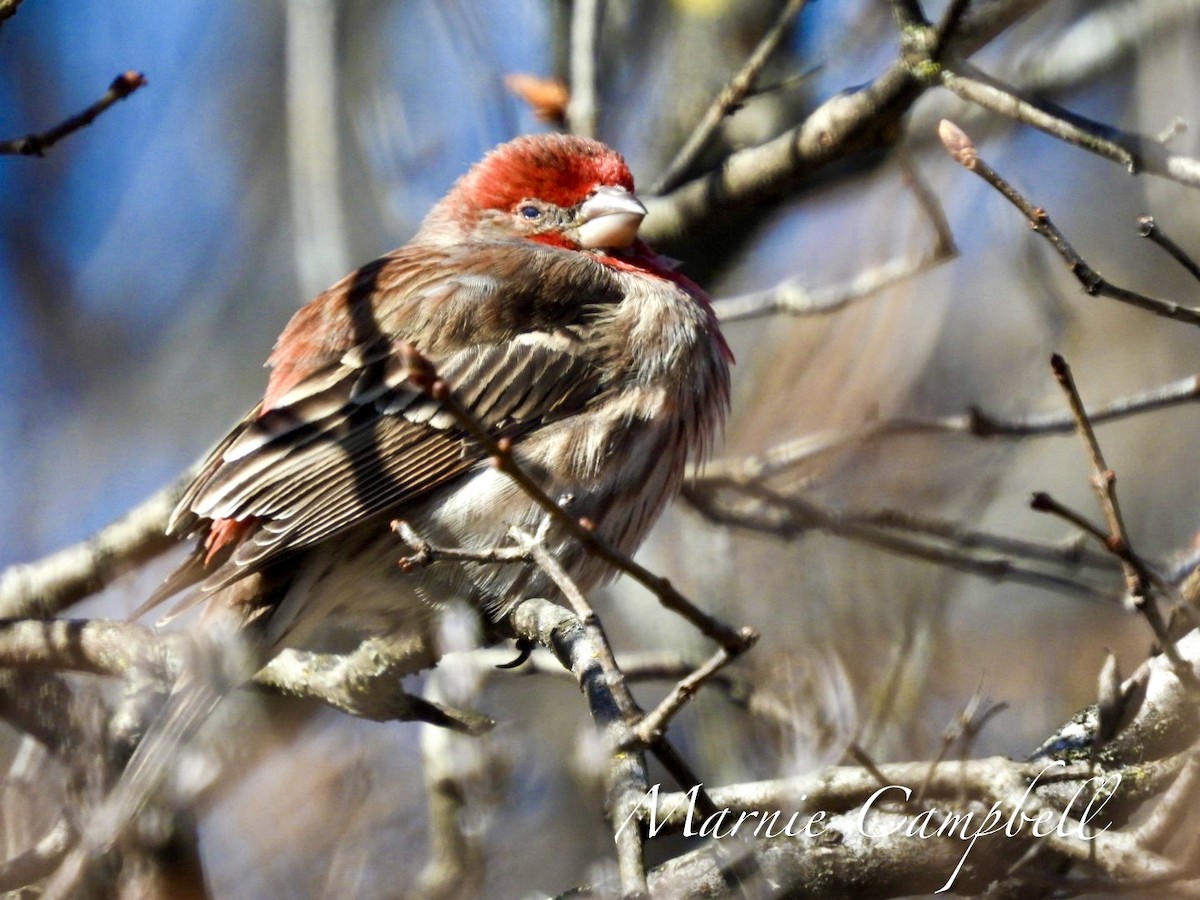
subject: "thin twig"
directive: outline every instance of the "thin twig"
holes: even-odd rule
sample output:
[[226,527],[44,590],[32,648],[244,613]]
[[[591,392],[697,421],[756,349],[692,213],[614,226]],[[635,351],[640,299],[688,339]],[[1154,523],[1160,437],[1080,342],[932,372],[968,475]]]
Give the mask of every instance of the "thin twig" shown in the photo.
[[972,0],[950,0],[942,15],[934,29],[934,34],[930,54],[932,60],[940,61],[944,55],[944,51],[948,44],[953,38],[965,15]]
[[799,279],[788,279],[767,290],[715,300],[713,306],[720,320],[724,325],[782,313],[793,316],[811,316],[832,314],[860,301],[873,297],[893,286],[925,272],[944,259],[924,256],[916,259],[896,258],[862,271],[849,282],[813,289],[806,288]]
[[714,306],[720,320],[725,324],[777,313],[801,316],[833,313],[861,300],[871,297],[896,284],[935,268],[957,255],[957,248],[943,208],[912,162],[904,156],[904,180],[933,229],[935,242],[929,251],[913,259],[897,258],[862,271],[849,282],[813,290],[806,289],[797,279],[789,279],[769,290],[716,300]]
[[710,481],[703,490],[685,486],[683,498],[709,521],[791,539],[815,530],[856,541],[902,556],[919,559],[995,581],[1007,580],[1070,593],[1093,600],[1108,600],[1110,595],[1092,584],[1045,570],[1023,566],[1016,559],[996,555],[980,556],[955,548],[898,533],[893,529],[859,518],[858,513],[828,509],[808,499],[771,490],[761,485],[741,485],[721,486],[733,496],[721,496]]
[[[899,418],[873,423],[854,429],[841,429],[819,432],[779,444],[760,454],[706,463],[703,476],[693,472],[693,479],[702,483],[707,479],[730,479],[743,482],[784,472],[804,462],[845,447],[893,437],[924,434],[959,434],[984,439],[1040,437],[1072,434],[1076,426],[1068,411],[1052,411],[1019,418],[1003,418],[974,407],[969,413],[927,418]],[[1089,419],[1096,425],[1186,404],[1200,400],[1200,376],[1192,375],[1088,409]]]
[[[1132,566],[1143,580],[1157,589],[1186,615],[1194,628],[1197,624],[1179,589],[1162,576],[1144,559],[1127,547],[1123,547],[1114,539],[1109,531],[1087,519],[1084,515],[1072,509],[1045,492],[1035,492],[1030,499],[1030,509],[1055,516],[1069,523],[1097,541],[1125,570],[1127,566]],[[1160,640],[1169,632],[1156,607],[1146,615]],[[1130,592],[1131,601],[1140,608],[1138,596]]]
[[958,163],[982,178],[1022,213],[1035,231],[1046,239],[1066,262],[1071,272],[1089,295],[1100,295],[1121,301],[1161,316],[1193,325],[1200,325],[1200,309],[1186,307],[1171,301],[1154,298],[1113,285],[1092,268],[1074,249],[1050,219],[1046,211],[1033,205],[979,156],[974,144],[964,132],[948,120],[941,120],[939,135],[950,154]]
[[1106,462],[1067,362],[1060,354],[1051,356],[1051,367],[1055,377],[1065,394],[1080,437],[1084,444],[1092,471],[1091,483],[1109,528],[1104,544],[1122,562],[1127,588],[1135,606],[1146,618],[1178,676],[1187,684],[1200,689],[1200,681],[1191,667],[1180,656],[1150,590],[1152,581],[1164,586],[1165,581],[1152,575],[1149,566],[1134,550],[1130,542],[1116,493],[1116,475]]
[[1007,708],[1007,703],[989,704],[978,714],[985,701],[981,679],[966,704],[955,716],[943,731],[938,751],[930,762],[928,772],[914,798],[919,803],[927,797],[940,765],[944,762],[953,746],[961,741],[963,745],[960,762],[966,762],[970,744],[992,718]]
[[1030,501],[1030,508],[1036,511],[1055,516],[1068,523],[1094,538],[1102,544],[1106,544],[1109,537],[1108,533],[1100,526],[1092,522],[1083,515],[1062,503],[1048,493],[1039,491],[1033,494]]
[[625,750],[638,746],[644,747],[651,746],[662,738],[670,722],[707,682],[732,661],[733,657],[725,648],[719,648],[713,656],[701,666],[677,682],[667,696],[653,709],[642,717],[622,741],[620,749]]
[[410,524],[403,520],[394,520],[390,526],[415,553],[400,559],[398,565],[404,572],[413,572],[440,560],[497,563],[518,563],[531,561],[532,557],[528,550],[521,547],[494,547],[474,550],[434,545],[414,530]]
[[1162,230],[1153,217],[1148,214],[1138,217],[1139,233],[1161,247],[1196,279],[1200,281],[1200,266]]
[[807,0],[788,0],[779,13],[775,21],[751,53],[742,67],[721,90],[683,145],[651,188],[650,193],[661,194],[674,189],[688,173],[700,155],[708,146],[721,123],[737,110],[754,89],[763,69],[806,4]]
[[[1075,382],[1069,365],[1061,355],[1053,354],[1050,361],[1053,374],[1066,395],[1071,413],[1076,422],[1077,432],[1084,445],[1092,471],[1091,484],[1107,521],[1112,541],[1123,547],[1129,546],[1125,524],[1116,496],[1116,475],[1107,465]],[[1131,569],[1127,574],[1131,592],[1137,594],[1144,593],[1148,586],[1141,574]]]
[[979,72],[965,63],[959,63],[956,70],[941,69],[941,84],[960,97],[988,110],[1029,125],[1054,137],[1117,163],[1132,175],[1148,172],[1165,177],[1191,187],[1200,187],[1200,160],[1170,152],[1153,137],[1127,132],[1069,111],[1046,101],[1020,97],[1015,89]]
[[513,527],[510,534],[538,567],[546,574],[562,593],[583,625],[627,724],[631,724],[642,715],[629,691],[614,655],[602,623],[586,598],[555,557],[546,547],[540,536],[535,537]]
[[1082,544],[1081,536],[1075,535],[1064,541],[1044,543],[964,527],[956,522],[896,509],[885,508],[876,510],[859,510],[854,513],[854,519],[868,525],[907,531],[936,538],[965,549],[986,549],[1026,559],[1053,563],[1074,568],[1086,567],[1108,570],[1114,565],[1111,555],[1092,550]]
[[932,227],[935,239],[929,258],[940,262],[954,257],[959,253],[951,227],[942,202],[938,195],[922,174],[908,147],[902,147],[899,152],[899,161],[902,168],[903,183],[908,187],[922,212]]
[[919,0],[891,0],[892,14],[898,26],[903,30],[924,28],[928,26],[928,21],[921,7]]
[[[89,125],[102,113],[119,101],[124,99],[147,84],[145,77],[137,71],[128,71],[116,77],[103,97],[81,112],[72,116],[45,132],[33,133],[21,138],[0,141],[0,154],[35,156],[43,156],[45,151],[68,135]],[[0,22],[4,18],[0,12]],[[15,6],[9,13],[15,12]]]
[[[697,661],[675,654],[651,651],[621,653],[620,668],[627,683],[658,681],[674,682],[692,675],[698,665]],[[713,674],[708,683],[720,688],[728,700],[737,707],[756,712],[759,706],[752,680],[729,670],[722,670]],[[547,650],[533,650],[520,665],[512,670],[512,674],[524,677],[534,676],[569,677],[570,673],[563,670]],[[511,651],[504,649],[484,649],[472,651],[472,657],[484,670],[501,669],[511,658]],[[776,711],[769,711],[775,723],[785,718]]]

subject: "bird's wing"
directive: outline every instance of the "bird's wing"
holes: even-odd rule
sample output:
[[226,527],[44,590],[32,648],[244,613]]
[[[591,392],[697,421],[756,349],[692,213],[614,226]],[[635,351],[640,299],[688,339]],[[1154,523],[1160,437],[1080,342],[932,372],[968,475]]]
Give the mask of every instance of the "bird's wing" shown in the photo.
[[[298,365],[292,357],[287,381],[267,405],[256,407],[214,451],[176,509],[169,526],[171,533],[211,535],[213,523],[233,523],[237,538],[225,553],[212,554],[211,537],[158,592],[148,606],[203,578],[205,591],[218,589],[267,566],[293,552],[332,537],[357,524],[399,514],[403,505],[424,497],[486,459],[486,453],[441,406],[409,381],[409,373],[395,346],[415,329],[402,327],[404,307],[374,313],[374,324],[355,323],[332,359],[328,347],[311,349]],[[441,332],[432,343],[440,352],[428,354],[457,398],[495,433],[517,436],[542,424],[578,411],[604,390],[600,370],[581,336],[597,306],[613,300],[605,290],[573,298],[573,313],[560,296],[548,314],[532,317],[534,330],[517,332],[503,323],[512,318],[495,304],[542,302],[543,298],[515,295],[489,274],[456,271],[454,278],[430,279],[427,265],[411,267],[420,288],[409,290],[410,318],[423,330],[440,310],[473,308],[476,333],[455,336]],[[348,303],[343,312],[351,318],[365,314]],[[391,288],[406,287],[402,277]],[[485,272],[487,261],[475,262]]]

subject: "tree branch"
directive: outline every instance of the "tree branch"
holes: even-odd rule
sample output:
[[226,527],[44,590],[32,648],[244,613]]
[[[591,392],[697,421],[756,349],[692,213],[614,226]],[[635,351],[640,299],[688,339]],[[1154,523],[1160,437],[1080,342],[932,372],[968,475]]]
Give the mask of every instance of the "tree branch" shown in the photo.
[[[866,87],[836,95],[819,106],[803,122],[769,142],[730,154],[718,169],[681,185],[664,197],[643,198],[650,213],[640,232],[650,243],[672,241],[687,233],[701,230],[704,223],[725,210],[776,198],[807,176],[833,161],[879,143],[895,133],[901,118],[929,86],[919,65],[902,58]],[[1022,17],[1042,5],[1047,0],[993,0],[964,14],[943,49],[948,56],[969,57]]]
[[0,618],[43,617],[56,615],[74,603],[101,590],[122,574],[176,546],[178,540],[165,534],[166,520],[182,493],[198,471],[198,462],[182,474],[172,483],[114,522],[86,540],[34,563],[12,565],[0,574]]
[[682,146],[651,188],[650,193],[657,195],[675,188],[692,167],[700,155],[708,146],[721,123],[738,108],[755,87],[763,69],[806,4],[807,0],[787,0],[771,27],[759,42],[742,67],[719,93]]
[[[89,125],[102,113],[119,101],[124,99],[148,83],[141,73],[129,71],[116,77],[105,94],[97,101],[83,111],[72,116],[45,132],[29,134],[22,138],[0,141],[0,154],[11,155],[43,156],[45,151],[68,135]],[[15,13],[16,3],[6,9],[0,7],[0,21]]]
[[962,166],[982,178],[1023,214],[1032,228],[1052,245],[1088,294],[1109,297],[1161,316],[1192,325],[1200,325],[1200,308],[1186,307],[1176,303],[1151,297],[1113,285],[1092,268],[1074,249],[1050,219],[1044,208],[1034,206],[1004,178],[982,159],[970,138],[955,125],[947,120],[941,120],[939,135],[951,156]]
[[16,14],[23,0],[0,0],[0,23],[2,23]]
[[1133,175],[1146,172],[1168,178],[1190,187],[1200,187],[1200,160],[1172,153],[1154,137],[1127,132],[1069,111],[1047,101],[1023,98],[1013,89],[965,64],[958,64],[957,70],[943,69],[941,76],[942,85],[958,96],[983,108],[1036,128],[1051,136],[1119,164]]

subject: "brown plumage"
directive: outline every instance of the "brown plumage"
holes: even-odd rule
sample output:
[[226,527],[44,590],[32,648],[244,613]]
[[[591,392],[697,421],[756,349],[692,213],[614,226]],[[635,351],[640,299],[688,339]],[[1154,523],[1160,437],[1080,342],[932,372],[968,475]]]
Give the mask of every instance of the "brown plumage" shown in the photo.
[[[170,518],[170,533],[198,538],[195,550],[150,601],[152,605],[188,588],[183,606],[206,598],[239,608],[261,628],[264,649],[326,641],[331,630],[341,636],[424,627],[436,605],[460,598],[495,616],[526,596],[555,594],[545,576],[531,566],[443,562],[406,576],[395,563],[407,551],[387,526],[400,517],[434,543],[478,549],[504,544],[510,525],[535,530],[544,515],[511,481],[488,465],[484,453],[439,405],[410,383],[397,347],[410,342],[432,361],[460,400],[496,434],[511,437],[519,461],[556,497],[570,497],[572,512],[592,519],[605,539],[632,553],[679,484],[688,454],[702,453],[722,420],[728,400],[728,353],[705,294],[635,238],[643,213],[620,155],[594,140],[542,134],[501,145],[465,175],[432,211],[411,243],[352,273],[295,313],[267,362],[272,369],[264,398],[216,448]],[[585,590],[608,573],[553,527],[546,541]]]

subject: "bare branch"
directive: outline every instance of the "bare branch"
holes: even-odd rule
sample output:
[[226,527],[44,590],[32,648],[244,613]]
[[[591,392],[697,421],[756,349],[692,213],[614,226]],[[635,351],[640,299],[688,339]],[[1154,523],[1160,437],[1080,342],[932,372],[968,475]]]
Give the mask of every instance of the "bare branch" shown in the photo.
[[0,864],[0,893],[17,893],[51,874],[60,864],[77,840],[77,836],[68,818],[64,816],[58,820],[31,849]]
[[0,617],[9,618],[53,616],[80,600],[104,588],[120,575],[176,546],[177,540],[165,534],[165,524],[179,497],[198,471],[196,463],[170,485],[161,490],[113,523],[86,540],[34,563],[12,565],[0,574]]
[[513,527],[509,533],[529,555],[534,562],[551,580],[567,600],[572,610],[583,624],[599,661],[609,681],[616,699],[629,723],[640,716],[640,712],[626,687],[601,621],[581,591],[543,542],[541,536],[535,537]]
[[929,23],[921,7],[919,0],[891,0],[892,13],[897,25],[903,30],[912,29],[919,29],[927,27]]
[[796,279],[790,279],[768,290],[715,301],[713,305],[721,322],[728,323],[778,313],[797,315],[828,314],[875,295],[892,286],[938,266],[957,255],[954,239],[940,203],[912,163],[906,158],[905,180],[933,228],[935,237],[933,248],[915,259],[897,258],[866,270],[847,283],[810,291]]
[[1144,0],[1120,0],[1116,2],[1088,6],[1078,18],[1065,24],[1062,29],[1032,44],[1019,65],[1023,88],[1036,92],[1053,92],[1091,83],[1104,71],[1126,56],[1153,45],[1163,36],[1193,27],[1197,7],[1191,2],[1148,2]]
[[[944,764],[931,770],[927,762],[832,767],[800,777],[713,788],[712,800],[730,813],[758,812],[746,828],[761,827],[761,816],[777,809],[800,817],[790,833],[801,835],[786,843],[777,826],[770,839],[755,846],[760,866],[781,890],[820,877],[823,888],[839,895],[907,896],[915,889],[933,891],[944,885],[950,872],[960,873],[953,886],[965,892],[1013,869],[1032,846],[1100,872],[1106,886],[1151,886],[1176,881],[1187,871],[1158,854],[1151,841],[1162,832],[1161,822],[1127,832],[1122,825],[1146,800],[1162,794],[1194,761],[1189,746],[1200,733],[1191,693],[1163,657],[1153,657],[1126,684],[1124,691],[1136,684],[1144,696],[1131,720],[1104,750],[1099,773],[1084,751],[1095,741],[1099,720],[1093,707],[1077,716],[1030,759],[1020,763],[1001,757]],[[924,785],[924,797],[964,815],[984,833],[984,814],[996,810],[994,841],[981,832],[978,843],[951,830],[913,834],[920,813],[888,805],[886,797],[901,798],[917,784]],[[668,863],[651,873],[651,888],[673,877],[672,890],[691,890],[701,884],[713,885],[712,896],[732,896],[715,881],[702,851]],[[687,794],[657,793],[642,809],[643,819],[674,831],[684,827],[692,813]],[[1193,632],[1179,642],[1180,652],[1193,667],[1200,658],[1200,632]],[[1035,836],[1025,826],[1005,830],[1007,820],[1028,825],[1039,818],[1063,826],[1050,835],[1045,828]],[[968,841],[972,846],[969,870],[959,870]],[[1102,800],[1095,811],[1086,806],[1091,799]],[[864,819],[866,803],[870,803],[870,819]],[[812,867],[819,857],[820,876]]]
[[285,69],[288,191],[292,218],[292,259],[299,286],[305,295],[315,294],[349,267],[345,211],[340,176],[345,167],[342,159],[337,56],[338,12],[340,6],[332,0],[285,2]]
[[950,0],[945,9],[942,16],[935,27],[930,54],[933,59],[938,60],[942,59],[948,44],[961,24],[971,0]]
[[495,724],[490,718],[471,711],[440,706],[404,691],[401,680],[404,676],[427,669],[436,663],[436,657],[426,642],[418,639],[403,641],[390,637],[367,639],[351,653],[343,655],[286,649],[273,658],[253,679],[254,684],[288,696],[317,700],[356,717],[379,721],[420,721],[472,734],[484,733]]
[[[672,240],[685,233],[696,230],[719,211],[780,196],[805,177],[832,162],[879,143],[895,131],[902,117],[928,87],[909,60],[901,59],[866,87],[829,98],[793,129],[761,145],[732,153],[717,170],[689,181],[662,198],[646,198],[649,215],[640,233],[652,243]],[[963,16],[944,50],[948,56],[969,57],[1023,16],[1042,5],[1046,0],[996,0],[978,5]]]
[[[116,77],[103,97],[81,112],[72,116],[45,132],[29,134],[22,138],[0,141],[0,154],[35,156],[43,156],[45,151],[68,135],[89,125],[102,113],[119,101],[124,99],[148,83],[141,73],[129,71]],[[0,21],[15,13],[16,3],[5,9],[0,7]]]
[[[421,729],[420,742],[428,807],[429,852],[417,882],[418,895],[435,900],[448,900],[480,895],[486,870],[485,831],[471,823],[479,814],[479,808],[498,792],[499,768],[493,747],[487,739],[468,738],[444,728],[427,725]],[[469,647],[476,643],[474,634],[461,642],[445,634],[450,645],[458,644],[469,652],[444,656],[441,666],[428,674],[425,684],[425,696],[436,704],[451,703],[460,706],[474,703],[479,695],[483,673],[470,657]]]
[[138,672],[159,676],[161,689],[168,688],[178,669],[177,648],[172,645],[172,636],[155,634],[152,630],[134,623],[102,620],[26,620],[0,620],[0,666],[31,670],[74,671],[133,680]]
[[675,156],[649,191],[653,194],[661,194],[675,188],[686,175],[709,144],[721,123],[739,108],[748,95],[754,90],[763,69],[806,4],[807,0],[787,0],[771,27],[759,42],[742,67],[719,93]]
[[[624,704],[620,702],[582,623],[569,611],[546,600],[530,599],[517,606],[506,619],[514,634],[551,651],[564,667],[574,675],[587,700],[592,717],[606,744],[616,747],[626,731]],[[607,775],[608,795],[606,804],[616,838],[618,862],[623,885],[638,881],[642,893],[646,893],[640,828],[620,826],[636,819],[636,810],[647,789],[647,778],[644,760],[640,753],[615,753],[611,756]]]
[[1139,830],[1139,839],[1142,844],[1156,852],[1160,852],[1170,840],[1177,836],[1180,826],[1189,814],[1194,812],[1196,792],[1200,785],[1200,758],[1193,753],[1189,755],[1181,771],[1175,781],[1149,814]]
[[[891,419],[847,430],[841,429],[819,432],[779,444],[760,454],[714,461],[706,464],[703,474],[693,472],[692,480],[702,485],[708,479],[728,479],[741,483],[777,474],[825,454],[847,447],[895,437],[925,434],[961,435],[984,439],[1040,438],[1074,433],[1075,423],[1069,412],[1054,411],[1017,418],[1002,418],[974,407],[969,413],[936,417]],[[1189,376],[1088,409],[1088,418],[1097,425],[1200,401],[1200,376]]]
[[841,511],[827,508],[809,499],[772,490],[761,485],[718,485],[714,482],[706,482],[703,490],[693,487],[684,488],[684,499],[709,521],[793,540],[811,529],[856,541],[894,554],[922,560],[995,581],[1015,581],[1096,600],[1110,600],[1109,593],[1081,579],[1063,575],[1048,569],[1024,564],[1018,557],[993,554],[982,555],[971,552],[970,541],[961,546],[943,543],[944,538],[930,540],[919,532],[908,536],[885,520],[891,516],[877,512]]
[[956,125],[943,119],[938,131],[948,150],[956,161],[982,178],[1022,212],[1034,231],[1046,238],[1067,264],[1071,272],[1089,295],[1101,295],[1127,303],[1158,315],[1193,325],[1200,325],[1200,309],[1182,306],[1171,301],[1157,299],[1113,285],[1107,281],[1088,265],[1051,221],[1045,210],[1032,204],[980,157],[972,142]]
[[999,82],[963,63],[957,66],[958,71],[944,69],[941,76],[942,84],[957,95],[984,108],[1036,128],[1054,137],[1117,163],[1134,175],[1146,172],[1165,177],[1191,187],[1200,187],[1200,160],[1172,153],[1154,137],[1126,132],[1069,111],[1046,101],[1021,98],[1016,89]]

